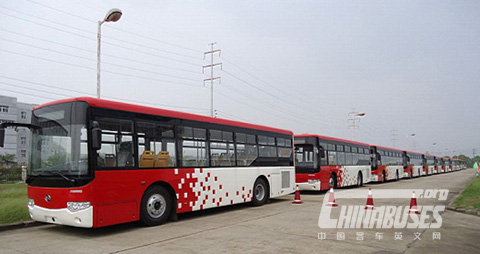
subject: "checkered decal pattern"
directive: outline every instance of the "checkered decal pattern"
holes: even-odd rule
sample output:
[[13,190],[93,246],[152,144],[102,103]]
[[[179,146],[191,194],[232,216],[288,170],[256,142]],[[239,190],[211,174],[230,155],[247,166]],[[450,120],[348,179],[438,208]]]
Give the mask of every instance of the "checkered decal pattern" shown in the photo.
[[253,194],[252,186],[235,186],[235,181],[231,182],[228,180],[234,180],[225,175],[224,171],[218,170],[206,170],[202,168],[197,168],[193,169],[175,169],[175,176],[177,180],[174,187],[176,192],[177,204],[177,212],[179,213],[199,210],[233,204],[237,203],[248,202],[252,200]]

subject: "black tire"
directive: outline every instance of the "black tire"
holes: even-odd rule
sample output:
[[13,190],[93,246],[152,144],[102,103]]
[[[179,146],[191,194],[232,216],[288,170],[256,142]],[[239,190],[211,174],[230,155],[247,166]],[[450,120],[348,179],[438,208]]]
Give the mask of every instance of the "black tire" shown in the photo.
[[336,189],[337,187],[337,180],[335,174],[331,174],[329,181],[329,188],[331,188]]
[[269,195],[268,196],[269,190],[266,183],[265,182],[262,178],[258,178],[255,182],[253,188],[253,193],[252,202],[254,206],[261,206],[265,204],[268,199]]
[[142,198],[140,210],[140,218],[143,223],[148,226],[153,226],[160,225],[166,222],[170,215],[172,210],[172,198],[168,190],[161,186],[152,186],[147,189]]
[[357,187],[362,187],[363,185],[363,179],[362,174],[363,173],[359,172],[357,178]]

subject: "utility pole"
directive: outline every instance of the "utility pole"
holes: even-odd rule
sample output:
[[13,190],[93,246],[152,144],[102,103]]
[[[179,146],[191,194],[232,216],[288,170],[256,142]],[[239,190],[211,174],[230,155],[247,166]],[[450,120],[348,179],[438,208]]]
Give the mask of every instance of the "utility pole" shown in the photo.
[[391,140],[393,144],[393,148],[395,148],[395,141],[397,140],[396,136],[397,138],[397,134],[398,130],[394,128],[393,127],[390,131],[390,135],[391,139],[389,140]]
[[211,50],[206,52],[204,52],[204,59],[207,54],[211,54],[211,60],[209,65],[207,65],[203,66],[203,70],[204,72],[205,68],[210,68],[210,78],[206,79],[204,79],[204,85],[206,81],[210,81],[211,89],[211,117],[215,117],[214,112],[214,101],[213,84],[214,80],[220,79],[220,77],[214,77],[214,67],[220,65],[222,68],[222,63],[214,63],[213,60],[214,53],[219,52],[219,56],[221,54],[221,50],[220,49],[214,50],[213,47],[216,43],[216,42],[208,44],[211,46]]
[[363,117],[367,114],[363,112],[356,112],[353,108],[351,113],[350,111],[348,114],[349,117],[347,121],[348,125],[348,129],[352,129],[352,140],[355,141],[355,129],[359,129],[359,127],[358,122],[360,121],[359,117]]
[[473,149],[473,157],[472,157],[473,159],[476,155],[476,149]]

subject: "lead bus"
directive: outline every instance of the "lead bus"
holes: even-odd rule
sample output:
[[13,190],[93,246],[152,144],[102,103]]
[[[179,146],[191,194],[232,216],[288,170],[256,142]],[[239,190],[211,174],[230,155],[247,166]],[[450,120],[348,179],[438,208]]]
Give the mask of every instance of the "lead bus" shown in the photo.
[[369,145],[363,143],[324,136],[316,135],[304,134],[295,136],[296,181],[300,190],[313,190],[317,191],[340,187],[353,186],[361,186],[369,181],[371,168],[370,165],[370,154]]
[[295,191],[295,182],[293,155],[293,135],[291,131],[173,111],[84,97],[56,101],[36,107],[32,112],[32,125],[9,123],[2,126],[29,127],[32,131],[32,143],[31,162],[28,172],[28,208],[31,218],[36,221],[80,227],[94,228],[140,220],[147,225],[159,225],[181,213],[251,201],[255,205],[263,205],[268,199],[289,194]]

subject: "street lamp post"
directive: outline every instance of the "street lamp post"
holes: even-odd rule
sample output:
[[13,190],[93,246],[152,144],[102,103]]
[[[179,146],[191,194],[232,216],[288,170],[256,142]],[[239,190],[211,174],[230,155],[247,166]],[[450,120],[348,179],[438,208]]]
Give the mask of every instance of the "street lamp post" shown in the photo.
[[97,98],[100,98],[100,69],[101,63],[100,59],[101,53],[101,25],[105,22],[116,22],[120,19],[122,15],[122,11],[119,9],[115,8],[108,11],[105,17],[102,21],[98,21],[97,43]]

